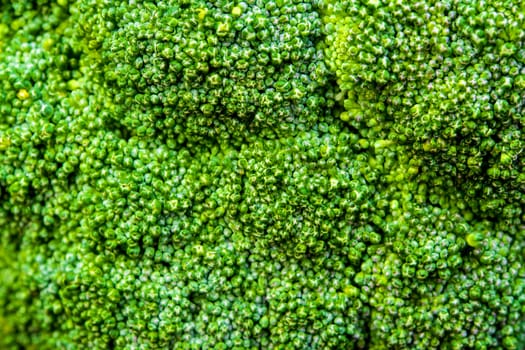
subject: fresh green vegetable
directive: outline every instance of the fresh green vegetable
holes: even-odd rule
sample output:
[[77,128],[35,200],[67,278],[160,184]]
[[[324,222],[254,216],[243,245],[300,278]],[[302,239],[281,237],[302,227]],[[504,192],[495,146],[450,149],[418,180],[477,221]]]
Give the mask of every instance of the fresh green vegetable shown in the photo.
[[474,202],[482,198],[487,201],[475,204],[477,210],[497,216],[509,201],[518,207],[522,206],[525,181],[524,163],[521,156],[525,141],[522,131],[524,122],[525,72],[524,68],[525,56],[525,7],[517,2],[496,0],[484,1],[409,1],[402,4],[396,1],[335,1],[327,0],[324,7],[326,15],[324,19],[327,36],[327,63],[335,73],[342,92],[340,96],[347,111],[343,118],[354,123],[361,121],[388,126],[388,137],[408,146],[411,152],[436,163],[438,175],[453,179]]
[[525,96],[525,8],[514,1],[463,1],[252,0],[238,1],[169,0],[161,1],[51,0],[0,2],[0,349],[521,349],[525,347],[525,258],[523,138],[521,134]]

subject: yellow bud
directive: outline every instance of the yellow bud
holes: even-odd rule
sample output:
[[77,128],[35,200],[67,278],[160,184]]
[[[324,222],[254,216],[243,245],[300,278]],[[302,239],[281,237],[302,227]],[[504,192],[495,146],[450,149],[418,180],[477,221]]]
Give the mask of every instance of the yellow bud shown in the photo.
[[17,98],[21,100],[25,100],[29,98],[30,96],[29,92],[25,89],[20,89],[17,94]]
[[474,248],[478,248],[481,244],[481,242],[483,239],[483,235],[482,235],[479,233],[470,233],[472,234],[468,234],[466,238],[466,241],[468,245]]
[[231,12],[233,16],[237,17],[241,16],[242,12],[242,8],[238,6],[234,6],[236,7],[233,7],[232,12]]
[[198,12],[198,16],[199,20],[205,19],[204,18],[206,15],[208,11],[208,9],[206,8],[200,8]]
[[48,51],[49,50],[54,46],[54,40],[50,38],[45,38],[43,42],[43,46],[44,50]]
[[80,82],[78,80],[72,79],[74,80],[69,80],[67,84],[69,90],[76,90],[80,88]]
[[8,137],[0,136],[0,150],[4,150],[8,149],[11,144],[11,140]]

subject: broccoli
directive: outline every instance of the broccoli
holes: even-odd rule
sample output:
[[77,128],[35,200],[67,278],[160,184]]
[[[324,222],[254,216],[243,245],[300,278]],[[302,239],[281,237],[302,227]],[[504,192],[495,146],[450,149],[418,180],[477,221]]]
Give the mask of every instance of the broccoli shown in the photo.
[[218,138],[229,139],[233,132],[237,138],[247,130],[261,134],[275,133],[287,135],[291,129],[305,129],[319,121],[319,116],[327,104],[328,70],[324,62],[322,49],[317,47],[321,39],[321,19],[313,4],[288,2],[243,2],[221,1],[211,2],[195,0],[176,2],[139,3],[124,1],[105,2],[94,0],[85,0],[78,3],[78,35],[84,43],[87,53],[94,57],[92,67],[100,71],[100,78],[109,99],[115,102],[109,117],[122,133],[142,136],[192,139],[199,138]]
[[353,123],[364,118],[367,123],[388,124],[389,138],[410,146],[410,151],[436,164],[436,176],[453,178],[455,182],[475,204],[476,209],[493,216],[504,215],[505,204],[509,202],[518,207],[523,203],[522,195],[525,184],[524,166],[520,156],[524,146],[525,139],[522,135],[525,91],[525,48],[522,43],[525,39],[525,19],[523,6],[511,1],[447,1],[439,2],[410,1],[403,4],[393,1],[376,2],[328,0],[325,4],[325,27],[328,34],[327,62],[335,73],[342,92],[340,96],[347,112],[342,116]]
[[93,0],[26,0],[0,3],[0,333],[0,349],[520,349],[525,347],[525,257],[523,140],[521,135],[525,90],[524,7],[508,0],[438,2],[375,0],[213,0],[113,1]]

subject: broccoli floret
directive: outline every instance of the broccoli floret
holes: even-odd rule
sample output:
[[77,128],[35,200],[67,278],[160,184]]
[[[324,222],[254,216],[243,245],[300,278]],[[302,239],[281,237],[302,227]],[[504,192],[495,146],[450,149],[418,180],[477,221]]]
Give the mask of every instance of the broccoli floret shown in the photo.
[[440,176],[451,176],[472,199],[486,198],[478,210],[501,215],[495,208],[502,209],[501,201],[523,205],[524,170],[520,155],[523,149],[525,140],[522,136],[525,88],[524,62],[525,50],[523,43],[525,37],[523,9],[518,4],[511,1],[441,1],[430,3],[422,1],[409,1],[402,4],[396,1],[326,1],[324,22],[328,37],[327,60],[338,79],[347,112],[344,116],[346,120],[365,119],[369,122],[390,123],[391,138],[410,145],[411,150],[435,162]]
[[208,138],[230,138],[232,134],[237,138],[248,129],[260,133],[289,133],[291,129],[313,126],[328,104],[326,92],[328,76],[321,49],[316,48],[321,36],[321,20],[314,4],[275,1],[249,1],[245,2],[193,0],[189,1],[141,2],[106,2],[85,0],[78,3],[79,32],[91,54],[95,55],[96,69],[100,70],[103,87],[111,99],[116,102],[115,111],[111,116],[120,129],[139,136],[165,133],[167,137]]
[[0,349],[522,349],[525,345],[525,232],[522,221],[521,117],[523,105],[523,10],[511,2],[440,2],[248,0],[242,1],[167,0],[154,2],[77,0],[0,2],[0,266]]

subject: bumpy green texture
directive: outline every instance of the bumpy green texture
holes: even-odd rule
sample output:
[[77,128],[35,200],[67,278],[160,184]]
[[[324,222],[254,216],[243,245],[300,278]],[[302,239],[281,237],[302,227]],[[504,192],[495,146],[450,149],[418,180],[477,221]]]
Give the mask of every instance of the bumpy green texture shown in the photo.
[[162,130],[170,136],[229,138],[232,131],[240,133],[247,129],[261,133],[288,133],[292,129],[314,125],[326,104],[326,84],[328,72],[323,59],[323,51],[315,46],[321,37],[321,20],[312,3],[259,1],[246,2],[189,0],[152,3],[86,0],[79,3],[79,35],[85,38],[90,52],[97,56],[94,64],[101,72],[108,95],[117,103],[116,110],[112,116],[121,129],[133,134],[150,136]]
[[471,198],[486,198],[489,202],[483,211],[501,208],[509,201],[523,204],[522,194],[525,187],[525,176],[522,152],[525,145],[525,137],[521,134],[524,125],[525,65],[525,6],[519,2],[495,0],[487,1],[362,1],[357,0],[329,1],[325,3],[327,42],[330,46],[327,52],[327,61],[336,74],[346,109],[345,120],[364,119],[369,123],[391,122],[392,136],[399,142],[408,143],[413,151],[438,163],[443,176],[452,176]]
[[77,0],[0,2],[0,349],[503,349],[516,350],[525,348],[525,234],[523,208],[522,126],[524,93],[524,9],[511,2],[314,1],[270,0],[225,1],[173,0],[152,2]]

